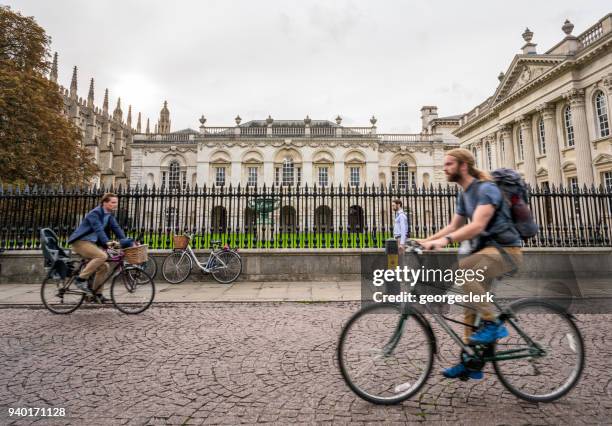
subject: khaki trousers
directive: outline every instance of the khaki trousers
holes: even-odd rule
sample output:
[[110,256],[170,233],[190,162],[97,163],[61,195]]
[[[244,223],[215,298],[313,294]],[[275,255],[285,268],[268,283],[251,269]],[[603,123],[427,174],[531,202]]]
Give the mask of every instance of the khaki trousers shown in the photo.
[[[485,247],[485,248],[466,257],[460,260],[458,265],[460,269],[477,271],[475,270],[481,270],[484,280],[478,281],[476,276],[471,280],[465,280],[465,284],[460,287],[463,293],[484,294],[490,291],[493,280],[503,274],[512,270],[513,266],[504,257],[496,247]],[[465,308],[464,320],[468,324],[474,324],[476,314],[474,309],[480,313],[482,319],[492,321],[496,318],[493,304],[486,302],[468,304],[472,309]],[[521,247],[504,247],[504,249],[512,259],[517,267],[521,267],[523,260],[523,256],[521,251]],[[466,341],[472,333],[472,329],[465,326],[464,336]]]
[[88,259],[89,261],[79,275],[80,278],[87,279],[94,273],[96,273],[93,289],[96,292],[102,292],[102,284],[110,269],[108,264],[106,261],[108,256],[105,251],[104,251],[95,244],[89,241],[78,240],[73,243],[72,247],[75,253],[76,253],[84,259]]

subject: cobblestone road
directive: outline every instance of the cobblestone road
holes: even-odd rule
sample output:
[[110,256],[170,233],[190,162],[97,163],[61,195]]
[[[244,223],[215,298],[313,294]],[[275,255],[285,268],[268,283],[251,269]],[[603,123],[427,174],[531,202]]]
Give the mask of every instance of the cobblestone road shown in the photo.
[[[0,309],[0,424],[54,423],[48,419],[8,418],[7,407],[65,407],[68,416],[58,423],[87,424],[142,424],[331,423],[399,423],[432,421],[439,424],[608,424],[612,416],[612,383],[611,379],[612,339],[609,334],[612,315],[580,315],[580,325],[586,340],[587,366],[581,381],[569,395],[552,404],[532,404],[517,399],[503,388],[488,366],[485,380],[465,382],[443,380],[438,374],[441,363],[436,360],[435,373],[418,395],[398,406],[374,406],[356,397],[342,381],[334,357],[337,338],[343,322],[359,307],[354,303],[302,304],[296,303],[218,304],[200,303],[155,306],[141,316],[125,316],[112,309],[82,309],[69,316],[58,316],[39,309]],[[442,339],[442,354],[449,363],[456,359],[448,339]]]

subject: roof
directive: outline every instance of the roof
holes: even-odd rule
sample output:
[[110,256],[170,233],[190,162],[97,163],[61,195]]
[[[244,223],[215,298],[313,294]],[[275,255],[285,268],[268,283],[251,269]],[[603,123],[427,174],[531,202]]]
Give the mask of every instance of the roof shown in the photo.
[[[275,119],[272,124],[272,127],[304,127],[305,125],[304,120],[277,120]],[[338,125],[330,121],[326,120],[311,120],[310,127],[341,127]],[[267,127],[267,123],[266,120],[252,120],[240,125],[239,127]]]

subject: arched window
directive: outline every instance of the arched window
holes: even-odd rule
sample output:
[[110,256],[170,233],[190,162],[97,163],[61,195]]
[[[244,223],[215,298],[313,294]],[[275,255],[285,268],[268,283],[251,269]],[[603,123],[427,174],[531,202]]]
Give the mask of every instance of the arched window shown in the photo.
[[479,164],[478,159],[478,152],[476,147],[473,147],[472,150],[475,161],[476,166],[478,167]]
[[571,108],[568,104],[564,109],[563,113],[564,117],[564,121],[566,140],[566,145],[569,147],[574,146],[574,130],[572,122],[572,115]]
[[409,182],[409,171],[407,163],[403,161],[399,163],[398,168],[398,186],[400,189],[404,189],[408,188]]
[[505,141],[503,137],[500,140],[499,138],[500,148],[500,156],[502,161],[506,160],[505,159]]
[[539,153],[542,155],[546,153],[545,140],[545,131],[543,119],[540,119],[538,123],[538,141]]
[[171,161],[169,165],[168,184],[168,189],[180,189],[180,166],[178,161]]
[[486,142],[485,147],[487,158],[487,167],[490,171],[492,168],[492,153],[491,146],[489,142]]
[[286,157],[283,163],[282,176],[282,182],[283,186],[290,186],[294,184],[294,166],[293,159],[289,157]]
[[519,126],[517,134],[518,155],[519,161],[523,161],[524,159],[524,146],[522,130],[520,126]]
[[607,137],[610,133],[608,115],[606,97],[604,93],[601,90],[596,93],[595,98],[595,110],[598,128],[599,137]]

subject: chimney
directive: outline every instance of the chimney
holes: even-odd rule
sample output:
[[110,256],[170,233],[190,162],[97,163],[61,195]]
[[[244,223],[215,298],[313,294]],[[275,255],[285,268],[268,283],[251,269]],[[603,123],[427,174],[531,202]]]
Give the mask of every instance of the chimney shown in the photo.
[[421,109],[422,128],[422,132],[427,134],[429,125],[432,120],[438,117],[437,106],[423,106]]

